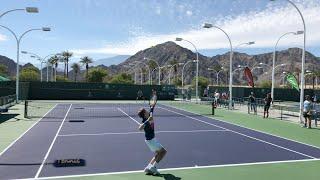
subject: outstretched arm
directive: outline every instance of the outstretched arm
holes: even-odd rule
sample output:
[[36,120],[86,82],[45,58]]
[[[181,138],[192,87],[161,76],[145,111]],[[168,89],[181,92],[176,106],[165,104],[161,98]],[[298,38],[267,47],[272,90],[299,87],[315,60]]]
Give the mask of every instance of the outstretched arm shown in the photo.
[[146,123],[150,123],[148,122],[153,121],[153,117],[151,115],[145,122],[139,125],[139,130],[142,131]]

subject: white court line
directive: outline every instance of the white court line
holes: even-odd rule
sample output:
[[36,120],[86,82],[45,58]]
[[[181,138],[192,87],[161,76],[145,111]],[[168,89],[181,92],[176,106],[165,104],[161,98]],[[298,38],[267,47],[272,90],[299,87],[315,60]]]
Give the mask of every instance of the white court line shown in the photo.
[[302,142],[295,140],[283,137],[273,134],[266,132],[265,132],[251,128],[243,126],[244,125],[241,125],[230,122],[225,121],[217,118],[213,118],[208,116],[201,115],[201,114],[189,111],[184,109],[178,108],[174,106],[165,104],[166,105],[162,104],[160,105],[172,108],[183,111],[198,115],[204,117],[208,118],[225,123],[240,127],[248,129],[254,131],[266,134],[272,136],[287,140],[298,143],[315,148],[320,150],[320,147],[313,145]]
[[[300,160],[296,160],[276,161],[259,162],[249,163],[230,164],[218,165],[198,166],[184,167],[174,168],[170,168],[158,169],[161,171],[171,171],[180,170],[199,169],[211,168],[228,167],[248,166],[255,165],[274,164],[286,163],[305,162],[315,161],[319,161],[320,159],[304,159]],[[111,175],[136,173],[142,173],[145,171],[141,170],[136,170],[138,171],[124,171],[116,172],[100,173],[82,174],[74,175],[56,176],[44,177],[36,178],[40,180],[49,179],[61,179],[70,178],[85,177],[98,176]],[[31,178],[29,179],[23,179],[26,180],[31,180],[35,178]]]
[[50,112],[58,105],[56,103],[54,107],[53,107],[47,112],[35,123],[30,127],[22,134],[16,139],[8,146],[0,153],[0,157],[10,148],[20,139],[30,130],[37,124]]
[[[69,134],[57,135],[60,137],[66,137],[83,136],[96,136],[113,135],[121,135],[138,134],[144,134],[144,132],[140,132],[136,131],[138,132],[128,132],[110,133],[96,133],[78,134]],[[191,133],[208,132],[220,132],[229,131],[227,130],[187,130],[183,131],[158,131],[154,132],[157,134],[162,133]]]
[[61,124],[60,125],[52,142],[41,164],[41,165],[38,170],[34,178],[38,178],[44,165],[44,164],[46,161],[48,157],[50,152],[51,152],[53,146],[57,138],[60,131],[61,130],[64,123],[70,110],[72,106],[72,104],[70,104],[70,105]]
[[120,108],[117,108],[117,109],[128,117],[139,125],[140,125],[140,123],[129,115]]
[[219,127],[226,130],[230,130],[229,131],[242,136],[259,141],[276,147],[292,152],[293,152],[300,155],[314,159],[318,159],[317,158],[300,152],[294,150],[278,145],[272,143],[267,141],[265,141],[261,139],[256,138],[242,133],[225,128],[208,122],[192,117],[181,113],[170,110],[166,108],[161,107],[157,107],[166,110],[170,112],[184,116],[195,120],[212,126]]

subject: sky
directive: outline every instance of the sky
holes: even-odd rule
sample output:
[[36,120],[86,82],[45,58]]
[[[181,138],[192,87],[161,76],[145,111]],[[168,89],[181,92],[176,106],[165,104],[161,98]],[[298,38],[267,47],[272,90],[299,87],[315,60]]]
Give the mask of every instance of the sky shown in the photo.
[[[251,54],[265,53],[273,51],[274,46],[279,37],[285,33],[303,30],[302,22],[298,13],[286,0],[279,0],[273,1],[265,0],[189,0],[1,0],[0,14],[11,9],[30,7],[39,7],[39,13],[31,14],[24,11],[15,11],[0,18],[0,24],[10,28],[19,36],[25,31],[32,28],[51,27],[52,32],[32,31],[21,39],[21,50],[35,53],[42,57],[67,50],[75,53],[71,61],[76,62],[83,56],[91,56],[94,60],[119,55],[132,55],[139,51],[167,41],[173,41],[177,36],[192,42],[203,55],[211,56],[229,51],[229,44],[225,35],[217,29],[203,29],[201,24],[208,22],[220,27],[229,34],[236,51]],[[320,0],[292,0],[300,9],[306,21],[307,33],[307,50],[320,57]],[[0,54],[16,60],[16,42],[13,36],[6,30],[0,27]],[[278,49],[284,49],[292,47],[303,47],[303,35],[290,35],[281,38]],[[27,62],[36,63],[36,60],[31,58],[27,55],[21,54],[21,62]],[[185,48],[194,49],[188,42],[176,42]],[[245,46],[237,46],[250,41],[255,41],[255,45]]]

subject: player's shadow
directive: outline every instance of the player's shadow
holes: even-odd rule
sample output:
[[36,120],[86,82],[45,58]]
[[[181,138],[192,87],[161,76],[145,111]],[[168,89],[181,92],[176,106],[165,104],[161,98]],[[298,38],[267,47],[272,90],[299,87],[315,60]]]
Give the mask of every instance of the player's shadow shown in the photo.
[[182,178],[174,176],[173,174],[160,174],[159,177],[163,177],[164,180],[181,180]]

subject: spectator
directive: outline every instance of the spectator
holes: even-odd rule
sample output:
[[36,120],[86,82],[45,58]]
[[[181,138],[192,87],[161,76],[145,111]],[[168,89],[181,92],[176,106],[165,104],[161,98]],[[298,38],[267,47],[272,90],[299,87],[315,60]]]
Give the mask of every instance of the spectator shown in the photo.
[[251,110],[252,112],[253,110],[254,114],[257,114],[256,103],[256,97],[255,97],[253,92],[251,92],[251,94],[249,96],[250,109],[249,114]]
[[219,94],[217,90],[216,90],[214,94],[214,100],[217,105],[218,103],[220,94]]
[[209,89],[205,88],[203,93],[203,97],[208,97],[208,90]]
[[265,99],[264,100],[264,116],[262,117],[267,118],[269,117],[269,111],[272,101],[271,94],[269,93],[267,93],[267,95]]
[[306,95],[305,98],[303,109],[303,115],[305,119],[305,122],[303,127],[307,127],[307,123],[308,124],[308,128],[311,128],[311,124],[312,108],[312,104],[311,99],[309,95]]

